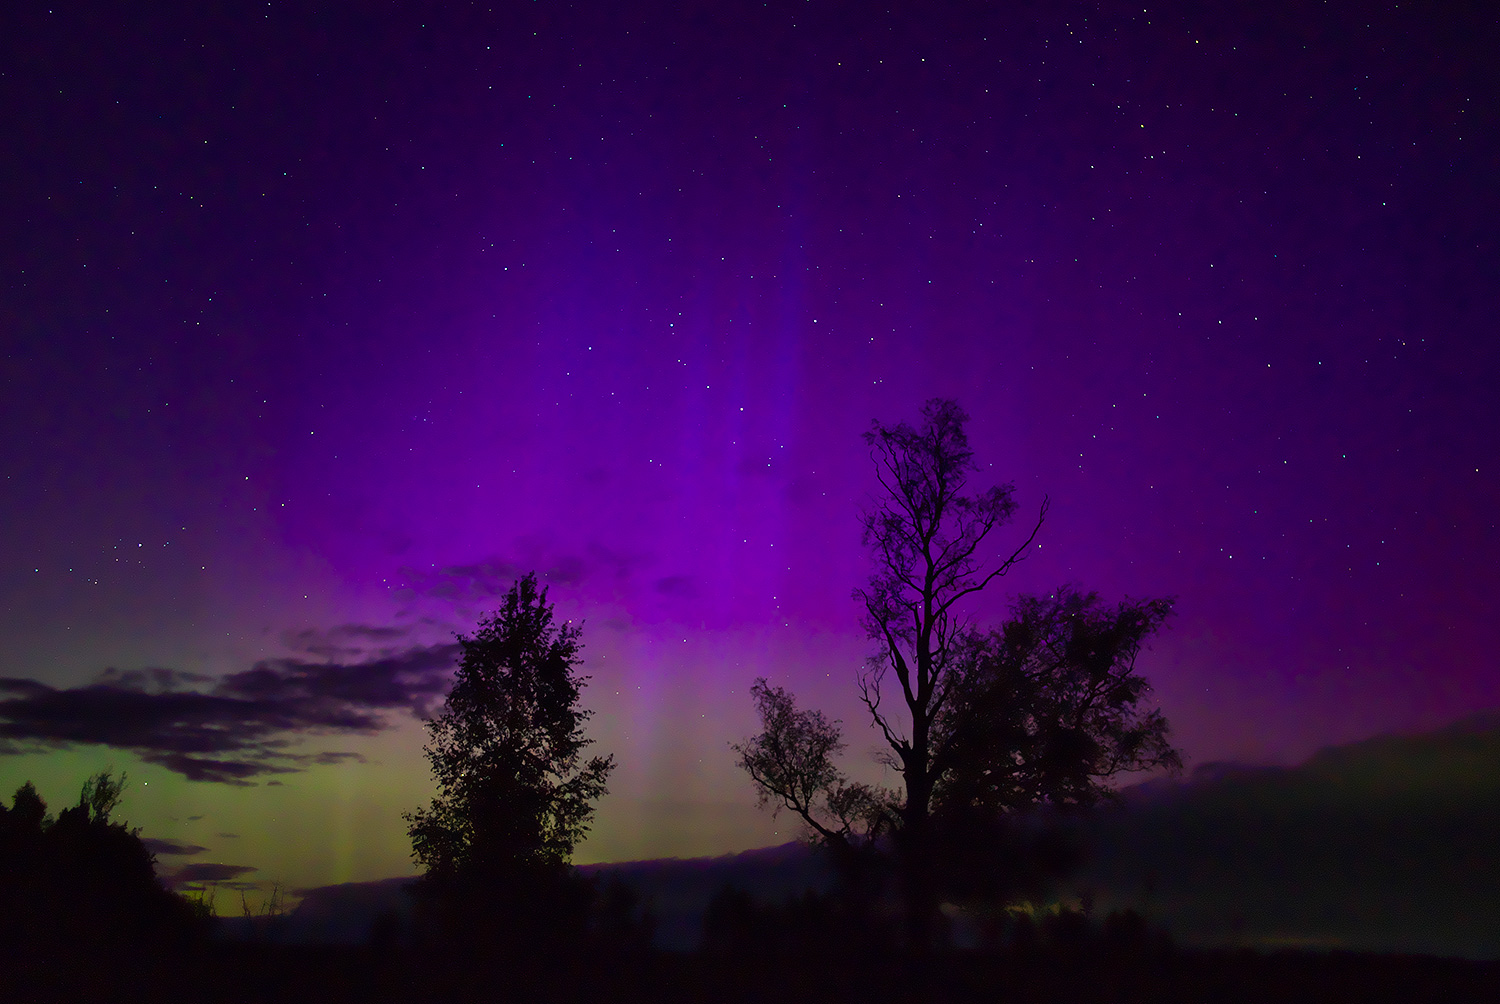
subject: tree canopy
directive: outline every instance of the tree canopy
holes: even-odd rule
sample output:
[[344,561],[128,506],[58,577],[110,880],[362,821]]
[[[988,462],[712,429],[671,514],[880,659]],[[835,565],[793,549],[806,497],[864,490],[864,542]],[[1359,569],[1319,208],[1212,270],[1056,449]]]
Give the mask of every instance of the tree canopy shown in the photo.
[[1108,779],[1122,772],[1181,767],[1180,753],[1168,743],[1166,721],[1159,710],[1145,706],[1149,682],[1135,671],[1135,660],[1147,641],[1172,614],[1171,599],[1125,600],[1110,608],[1096,595],[1068,586],[1050,595],[1018,597],[1006,622],[993,632],[969,636],[954,668],[951,687],[959,698],[946,703],[934,721],[934,804],[940,808],[978,807],[1003,813],[1039,805],[1089,805],[1109,793]]
[[575,844],[587,833],[596,800],[605,795],[614,757],[583,757],[591,741],[584,733],[590,713],[577,707],[586,678],[578,673],[581,628],[570,623],[557,624],[545,589],[539,589],[535,574],[526,574],[513,585],[494,614],[482,620],[473,637],[459,636],[461,659],[442,713],[428,724],[430,742],[424,747],[440,790],[429,807],[407,814],[414,856],[431,881],[453,895],[467,888],[475,897],[526,899],[542,888],[559,891]]
[[759,735],[730,746],[757,787],[759,805],[778,811],[786,808],[798,814],[823,841],[836,849],[852,847],[878,833],[884,823],[890,794],[868,785],[850,781],[833,761],[846,747],[839,722],[829,720],[822,712],[797,709],[794,696],[783,688],[771,686],[765,678],[755,680],[751,691],[764,730]]

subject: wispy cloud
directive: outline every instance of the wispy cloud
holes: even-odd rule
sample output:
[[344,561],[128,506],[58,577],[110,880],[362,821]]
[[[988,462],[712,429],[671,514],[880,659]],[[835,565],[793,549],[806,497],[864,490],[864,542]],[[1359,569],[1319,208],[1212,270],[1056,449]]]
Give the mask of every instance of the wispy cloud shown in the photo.
[[283,633],[282,641],[289,649],[329,659],[342,659],[373,654],[384,656],[398,650],[414,630],[410,626],[345,624],[326,629],[307,628]]
[[307,734],[372,734],[389,727],[388,715],[395,711],[428,718],[446,690],[458,651],[457,643],[412,647],[384,657],[360,662],[313,662],[294,659],[266,660],[215,682],[204,676],[169,669],[107,670],[86,686],[59,689],[35,680],[0,677],[0,745],[27,748],[96,744],[127,750],[192,780],[244,785],[259,776],[292,773],[316,765],[363,759],[351,752],[298,753],[291,749]]
[[692,577],[684,575],[674,575],[658,579],[654,585],[657,592],[663,595],[676,598],[695,598],[699,592],[696,582]]
[[148,851],[159,857],[168,856],[193,856],[208,849],[198,845],[188,844],[169,839],[149,838],[141,838],[142,843]]

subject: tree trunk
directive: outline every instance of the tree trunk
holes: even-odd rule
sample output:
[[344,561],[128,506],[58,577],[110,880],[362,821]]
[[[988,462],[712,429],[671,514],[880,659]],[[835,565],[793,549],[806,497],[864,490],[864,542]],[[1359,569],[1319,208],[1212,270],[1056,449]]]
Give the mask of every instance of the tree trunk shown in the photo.
[[912,952],[924,954],[933,947],[939,905],[932,870],[930,839],[930,820],[932,785],[928,753],[928,723],[924,714],[913,708],[913,726],[912,759],[905,773],[907,795],[899,850],[902,854],[901,875],[907,939]]

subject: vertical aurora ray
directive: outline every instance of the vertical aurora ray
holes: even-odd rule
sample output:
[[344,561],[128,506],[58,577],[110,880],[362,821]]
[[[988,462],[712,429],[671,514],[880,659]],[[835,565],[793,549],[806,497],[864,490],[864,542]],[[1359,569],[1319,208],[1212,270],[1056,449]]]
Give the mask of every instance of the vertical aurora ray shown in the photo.
[[[779,839],[726,749],[754,726],[746,687],[767,674],[851,727],[851,767],[868,751],[850,681],[865,650],[850,592],[867,574],[856,518],[872,477],[861,435],[871,420],[909,420],[932,395],[961,400],[985,474],[1016,484],[1022,522],[1052,498],[1039,549],[973,611],[993,620],[1011,593],[1075,581],[1108,595],[1179,595],[1179,615],[1146,658],[1160,700],[1192,759],[1298,760],[1327,743],[1434,725],[1500,702],[1493,610],[1500,601],[1498,356],[1493,335],[1496,134],[1476,111],[1494,62],[1460,31],[1399,8],[1354,23],[1345,10],[1314,13],[1306,39],[1223,10],[1010,14],[996,7],[844,14],[725,4],[690,20],[623,7],[565,26],[530,8],[413,23],[356,17],[313,23],[279,9],[250,24],[211,7],[129,24],[58,9],[0,38],[13,156],[2,165],[6,227],[0,456],[0,677],[79,689],[106,670],[164,667],[219,680],[275,659],[359,663],[470,632],[516,573],[537,569],[568,616],[582,618],[596,736],[623,764],[584,855],[727,852]],[[54,805],[110,761],[144,783],[124,804],[133,823],[292,886],[409,870],[401,813],[431,797],[419,721],[387,708],[382,732],[293,730],[287,750],[363,755],[237,786],[187,779],[118,745],[33,746],[13,718],[0,762],[0,797],[33,775]]]

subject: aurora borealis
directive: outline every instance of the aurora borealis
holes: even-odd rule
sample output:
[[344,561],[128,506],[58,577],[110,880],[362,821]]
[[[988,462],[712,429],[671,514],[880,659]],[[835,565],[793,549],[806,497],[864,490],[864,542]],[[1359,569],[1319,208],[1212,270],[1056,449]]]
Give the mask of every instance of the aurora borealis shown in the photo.
[[418,714],[442,696],[445,651],[522,571],[537,569],[566,616],[582,618],[594,736],[621,763],[579,861],[725,852],[786,840],[789,822],[761,815],[726,746],[755,728],[747,687],[763,674],[849,725],[851,767],[871,745],[851,681],[866,648],[850,592],[867,574],[856,517],[875,480],[860,434],[874,421],[912,420],[931,396],[961,401],[978,461],[1017,492],[1022,511],[998,551],[1051,499],[1037,549],[972,608],[981,621],[1002,616],[1007,596],[1074,581],[1107,597],[1176,595],[1178,612],[1141,664],[1190,761],[1295,762],[1329,744],[1436,726],[1499,704],[1500,450],[1496,73],[1483,41],[1495,18],[1479,9],[925,4],[530,5],[369,13],[161,5],[129,14],[27,4],[0,37],[2,422],[0,442],[0,794],[32,778],[56,809],[105,764],[130,772],[122,814],[149,837],[181,845],[159,867],[299,887],[410,872],[402,813],[431,795]]

